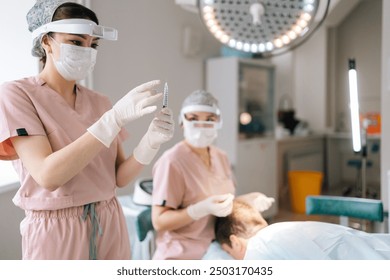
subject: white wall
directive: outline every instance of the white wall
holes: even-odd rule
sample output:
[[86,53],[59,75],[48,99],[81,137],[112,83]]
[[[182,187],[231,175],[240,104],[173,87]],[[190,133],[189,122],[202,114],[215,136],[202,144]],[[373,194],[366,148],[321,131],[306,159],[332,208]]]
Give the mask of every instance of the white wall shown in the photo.
[[2,3],[2,7],[0,10],[0,30],[3,38],[0,47],[0,83],[11,80],[37,74],[38,72],[38,63],[36,58],[32,57],[31,52],[31,48],[32,44],[31,35],[27,28],[26,15],[27,11],[32,7],[36,0],[24,0],[22,1],[7,1],[7,3]]
[[307,121],[311,130],[315,132],[324,132],[326,128],[326,104],[327,86],[326,81],[327,59],[327,36],[326,27],[322,26],[306,42],[294,51],[294,58],[293,75],[294,79],[296,117],[301,120]]
[[382,16],[381,18],[382,0],[371,0],[369,1],[362,1],[338,26],[336,30],[336,67],[333,77],[336,82],[336,88],[335,93],[337,98],[336,107],[336,119],[340,120],[341,116],[345,116],[345,127],[336,124],[336,128],[340,131],[350,131],[349,91],[348,82],[348,59],[353,57],[356,61],[356,66],[358,73],[359,100],[360,110],[362,113],[373,112],[380,112],[381,92],[380,86],[381,84],[381,51],[381,34]]
[[[220,44],[213,38],[205,28],[198,15],[189,12],[176,5],[173,0],[136,0],[128,1],[114,0],[108,1],[102,0],[91,1],[92,8],[97,14],[102,25],[117,27],[119,31],[119,40],[115,42],[102,42],[99,48],[98,59],[94,72],[94,89],[109,95],[112,101],[116,101],[131,89],[141,83],[154,79],[161,79],[168,82],[170,91],[169,106],[173,109],[176,121],[183,98],[196,89],[204,88],[204,59],[213,56],[219,55]],[[182,52],[183,32],[184,28],[190,26],[201,36],[201,53],[193,57],[185,57]],[[132,137],[124,143],[127,154],[130,154],[135,146],[146,131],[152,116],[147,116],[126,126]],[[162,147],[158,156],[166,149],[182,139],[182,132],[180,127],[176,126],[174,139]],[[151,176],[151,165],[147,166],[141,176]],[[120,192],[124,193],[132,190],[127,189]]]
[[286,95],[290,97],[293,104],[289,104],[295,108],[294,95],[295,97],[294,78],[292,72],[294,60],[294,52],[286,52],[286,53],[270,58],[271,63],[275,65],[275,106],[275,110],[279,109],[281,97]]

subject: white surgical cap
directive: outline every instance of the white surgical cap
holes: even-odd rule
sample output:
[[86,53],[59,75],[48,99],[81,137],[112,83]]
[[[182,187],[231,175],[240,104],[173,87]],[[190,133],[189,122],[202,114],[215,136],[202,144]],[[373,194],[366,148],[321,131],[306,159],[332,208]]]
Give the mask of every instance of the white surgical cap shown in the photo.
[[215,113],[216,115],[220,115],[220,110],[218,104],[218,100],[210,93],[203,90],[197,90],[193,92],[183,101],[183,102],[181,110],[181,113],[179,117],[179,121],[181,124],[181,117],[185,117],[184,116],[185,113],[194,112],[206,112]]
[[203,90],[197,90],[193,92],[183,101],[182,108],[182,109],[185,107],[195,105],[201,105],[208,106],[214,108],[218,111],[219,111],[218,102],[216,98],[211,94],[210,93]]
[[[29,11],[26,16],[29,31],[32,32],[39,27],[52,21],[54,14],[58,7],[63,4],[72,1],[58,0],[37,0],[35,4]],[[41,45],[41,41],[43,34],[42,35],[34,39],[33,42],[32,55],[38,57],[44,57],[45,53]]]

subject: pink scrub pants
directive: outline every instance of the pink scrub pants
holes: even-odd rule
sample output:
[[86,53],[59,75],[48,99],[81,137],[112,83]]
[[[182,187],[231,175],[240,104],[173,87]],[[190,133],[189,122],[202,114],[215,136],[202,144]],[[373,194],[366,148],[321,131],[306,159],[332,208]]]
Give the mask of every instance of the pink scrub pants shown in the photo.
[[51,211],[26,211],[26,217],[21,223],[22,247],[23,259],[28,260],[76,260],[99,259],[115,260],[130,259],[130,246],[126,223],[121,207],[115,196],[110,200],[90,204],[83,206]]

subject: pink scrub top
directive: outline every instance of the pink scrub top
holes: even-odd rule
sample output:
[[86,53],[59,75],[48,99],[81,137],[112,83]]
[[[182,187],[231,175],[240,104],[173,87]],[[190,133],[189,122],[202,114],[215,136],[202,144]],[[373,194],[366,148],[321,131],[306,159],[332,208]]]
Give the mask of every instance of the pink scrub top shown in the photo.
[[[164,153],[156,162],[153,168],[153,205],[165,206],[175,209],[181,209],[198,202],[212,195],[230,193],[234,194],[235,188],[235,183],[231,169],[230,163],[225,153],[221,150],[214,146],[210,146],[211,165],[210,169],[204,164],[198,155],[194,153],[186,143],[182,141]],[[161,231],[157,233],[156,243],[157,247],[153,259],[201,259],[214,238],[215,238],[214,229],[215,217],[209,215],[179,229],[170,231]]]
[[99,94],[80,85],[76,85],[76,96],[75,109],[71,108],[62,97],[47,85],[44,81],[37,76],[6,83],[0,87],[0,160],[14,160],[13,164],[19,175],[21,185],[13,200],[16,205],[25,210],[55,210],[83,205],[94,202],[108,200],[115,196],[116,185],[115,174],[115,165],[118,143],[123,141],[127,137],[127,133],[124,129],[108,149],[103,149],[84,169],[65,184],[52,192],[43,188],[34,180],[17,155],[10,140],[11,137],[22,136],[42,135],[47,137],[54,152],[63,148],[83,135],[91,125],[101,117],[103,113],[112,108],[109,98]]

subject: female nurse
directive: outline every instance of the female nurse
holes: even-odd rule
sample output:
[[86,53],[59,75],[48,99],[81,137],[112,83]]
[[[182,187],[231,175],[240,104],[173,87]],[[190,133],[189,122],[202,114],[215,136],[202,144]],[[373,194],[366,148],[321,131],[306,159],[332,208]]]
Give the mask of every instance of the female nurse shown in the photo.
[[[212,145],[222,124],[222,120],[217,100],[208,92],[201,90],[196,90],[183,101],[180,116],[180,122],[184,130],[184,140],[165,152],[156,162],[153,168],[153,195],[152,218],[153,225],[157,232],[156,249],[153,259],[201,259],[207,251],[215,237],[214,232],[215,217],[227,216],[232,210],[235,188],[235,182],[230,163],[225,152]],[[250,193],[239,198],[242,199],[250,199],[259,211],[264,211],[271,206],[273,199],[259,193]]]
[[125,186],[142,170],[143,166],[151,162],[162,144],[170,139],[173,133],[173,123],[171,110],[166,108],[157,113],[145,134],[131,156],[126,158],[121,144],[127,135],[122,126],[156,110],[157,106],[151,105],[161,98],[161,93],[157,94],[155,89],[160,81],[152,81],[139,86],[129,92],[113,106],[107,97],[80,85],[78,81],[84,79],[92,70],[95,64],[99,39],[117,40],[116,29],[100,26],[95,13],[82,5],[61,0],[38,0],[27,14],[27,21],[34,38],[32,54],[40,58],[44,66],[39,75],[6,83],[0,87],[0,159],[13,161],[20,178],[21,185],[13,200],[16,205],[25,210],[26,216],[21,225],[23,259],[130,259],[130,247],[124,215],[116,197],[116,188]]

